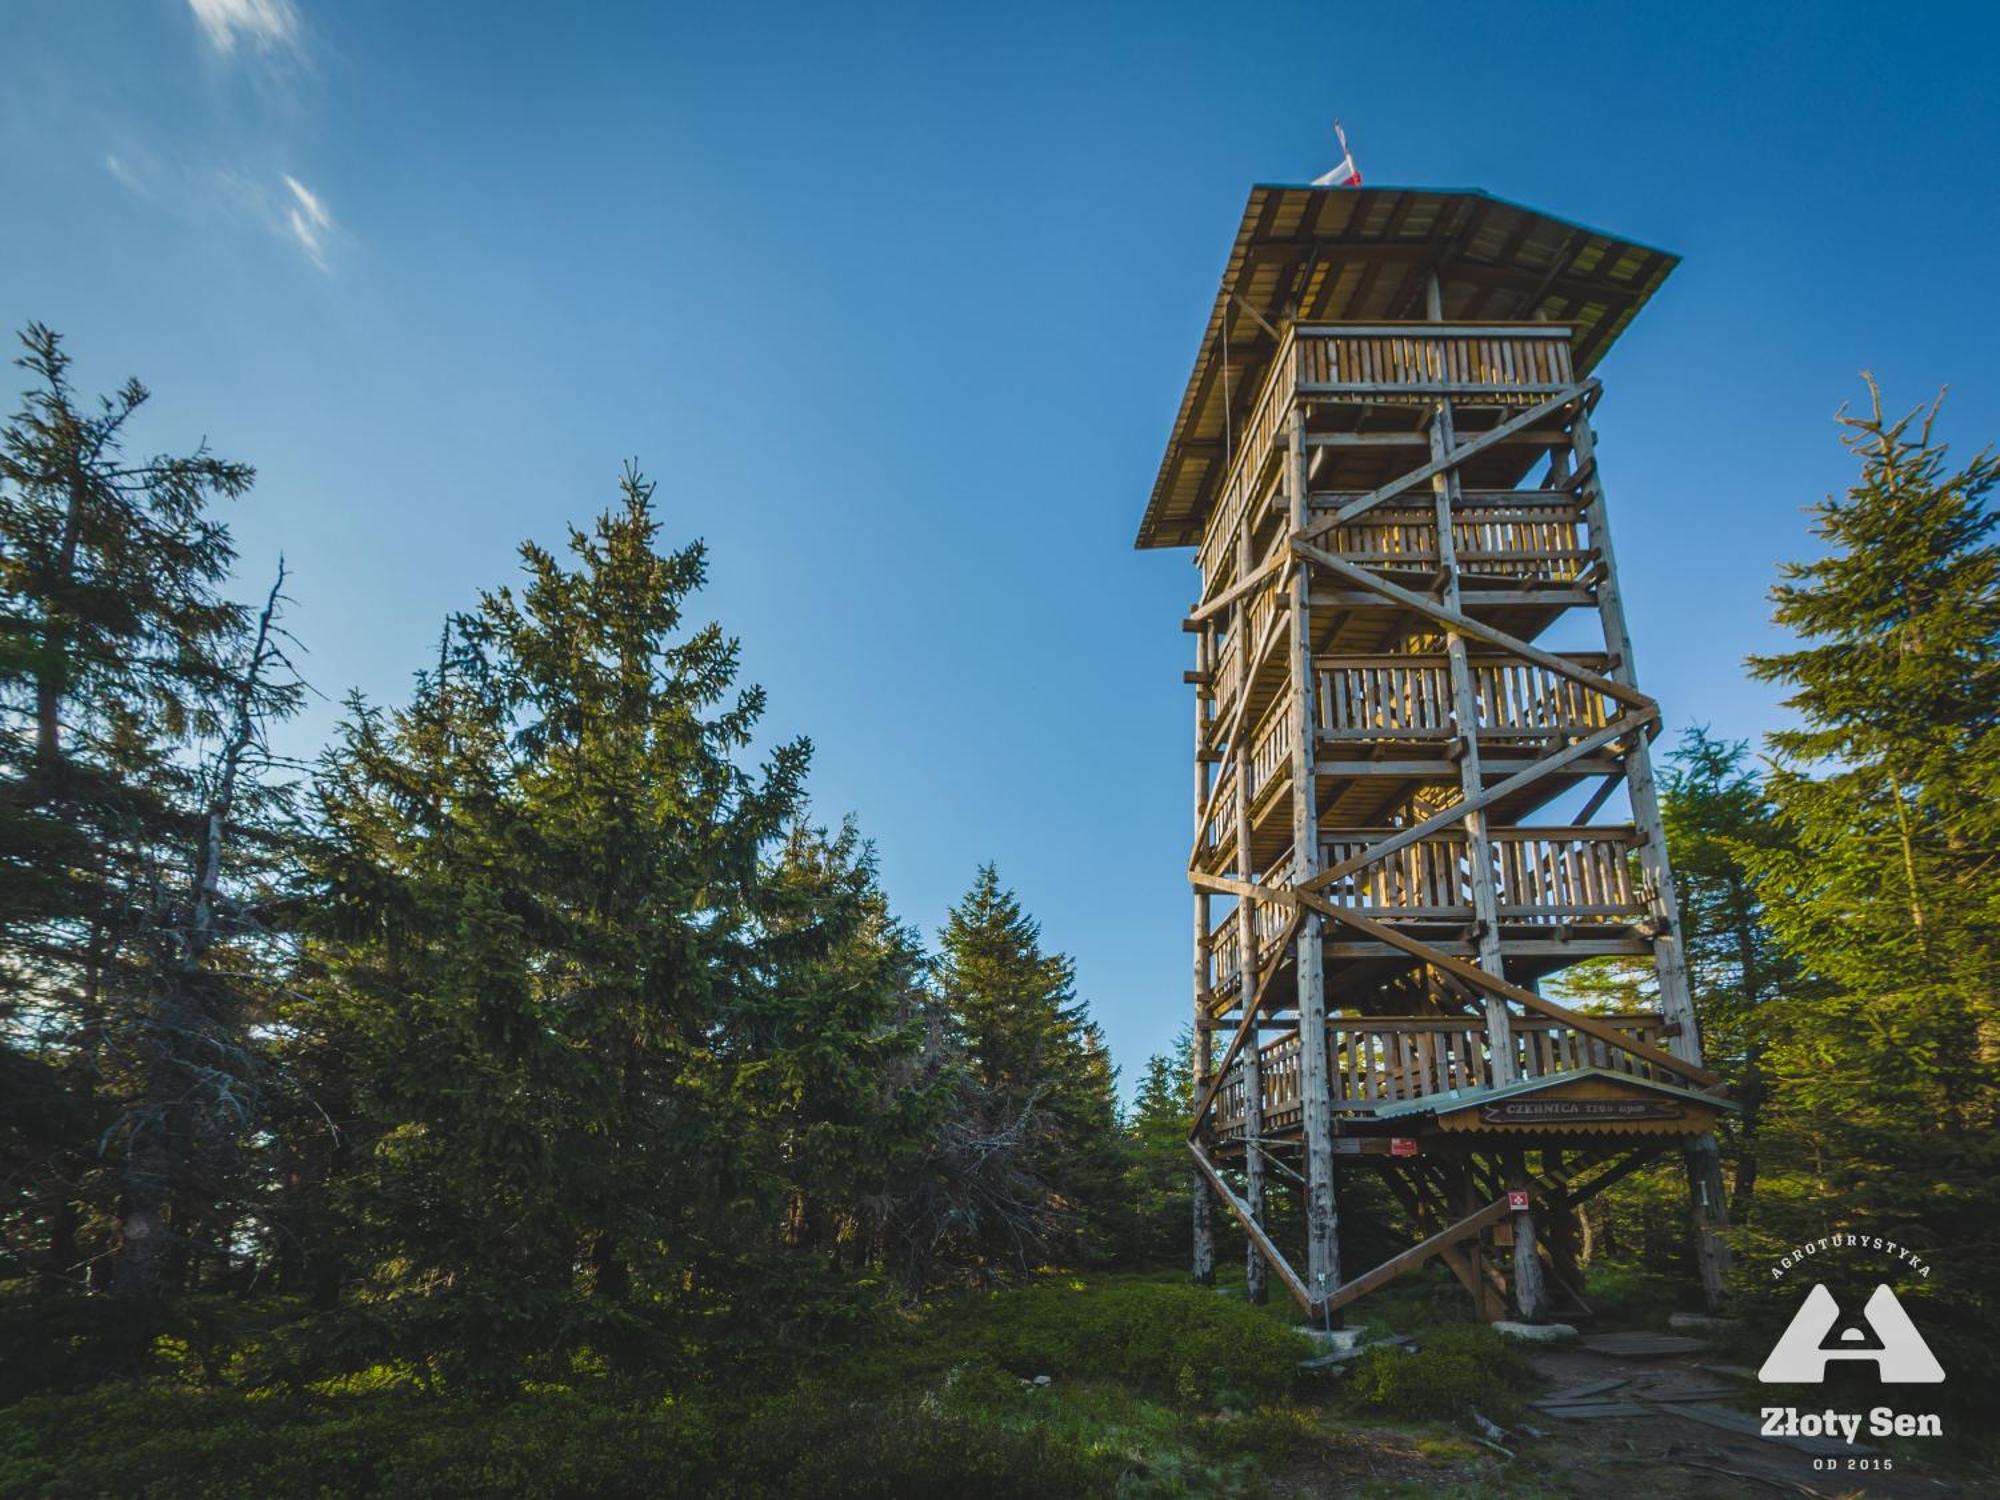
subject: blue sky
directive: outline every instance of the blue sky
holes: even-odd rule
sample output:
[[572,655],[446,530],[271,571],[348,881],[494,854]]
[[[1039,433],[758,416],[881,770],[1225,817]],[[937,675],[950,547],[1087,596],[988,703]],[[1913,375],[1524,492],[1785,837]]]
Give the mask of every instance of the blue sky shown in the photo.
[[319,705],[289,733],[295,750],[318,744],[349,687],[396,700],[448,612],[511,574],[522,537],[551,541],[607,503],[627,455],[657,478],[669,533],[710,543],[709,610],[743,639],[746,675],[770,689],[772,735],[811,734],[820,814],[857,813],[900,911],[929,932],[988,857],[1067,951],[1128,1075],[1187,1015],[1188,647],[1176,624],[1195,587],[1187,553],[1135,552],[1130,543],[1250,183],[1306,180],[1333,163],[1329,119],[1341,114],[1369,181],[1484,189],[1683,253],[1687,261],[1606,362],[1601,447],[1644,682],[1679,725],[1754,738],[1779,712],[1739,660],[1773,644],[1765,596],[1777,560],[1810,552],[1803,508],[1848,477],[1831,418],[1871,368],[1898,405],[1953,386],[1945,433],[1970,449],[2000,435],[1997,365],[1995,13],[1986,7],[1484,5],[901,7],[320,3],[315,0],[27,0],[1,9],[0,317],[63,329],[90,385],[138,374],[156,390],[143,438],[162,448],[200,438],[260,468],[259,490],[234,515],[249,592],[285,552]]

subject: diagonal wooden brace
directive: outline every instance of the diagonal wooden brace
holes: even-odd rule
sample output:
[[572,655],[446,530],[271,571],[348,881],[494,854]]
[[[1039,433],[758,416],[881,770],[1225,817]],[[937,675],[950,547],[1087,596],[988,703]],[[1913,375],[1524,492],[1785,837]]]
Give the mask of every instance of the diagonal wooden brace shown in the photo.
[[1643,693],[1454,610],[1425,595],[1404,588],[1303,540],[1302,532],[1291,543],[1293,552],[1304,560],[1438,622],[1447,629],[1504,650],[1637,709],[1657,709],[1655,701]]
[[1449,973],[1471,986],[1557,1020],[1607,1044],[1705,1088],[1719,1083],[1718,1076],[1584,1013],[1573,1011],[1466,961],[1443,952],[1395,928],[1336,905],[1311,892],[1296,889],[1290,894],[1299,903]]
[[1329,1296],[1323,1306],[1326,1311],[1335,1310],[1384,1285],[1427,1260],[1476,1235],[1507,1216],[1510,1211],[1507,1198],[1502,1197],[1450,1225],[1359,1277],[1342,1285]]
[[1305,1284],[1252,1214],[1247,1204],[1231,1189],[1199,1143],[1191,1138],[1187,1144],[1203,1177],[1235,1216],[1252,1242],[1301,1306],[1310,1313],[1316,1310]]
[[1561,751],[1540,760],[1500,782],[1376,843],[1362,852],[1315,875],[1299,888],[1316,891],[1476,812],[1569,764],[1640,728],[1657,717],[1657,709],[1628,714]]
[[1334,514],[1314,522],[1298,532],[1298,540],[1311,541],[1409,489],[1459,465],[1584,397],[1588,402],[1601,387],[1594,378],[1569,387],[1490,430],[1340,508]]
[[1204,621],[1232,605],[1240,598],[1269,582],[1283,564],[1283,554],[1275,554],[1259,567],[1215,597],[1193,608],[1183,620],[1184,631],[1198,626]]
[[[1275,959],[1261,975],[1255,992],[1220,1062],[1211,1072],[1207,1089],[1193,1115],[1189,1133],[1190,1140],[1198,1135],[1247,1037],[1254,1036],[1256,1020],[1261,1011],[1263,998],[1280,966]],[[1296,911],[1276,948],[1280,951],[1296,937],[1302,915]],[[1244,882],[1226,882],[1254,892],[1261,889]],[[1241,961],[1250,962],[1254,956],[1245,954]]]

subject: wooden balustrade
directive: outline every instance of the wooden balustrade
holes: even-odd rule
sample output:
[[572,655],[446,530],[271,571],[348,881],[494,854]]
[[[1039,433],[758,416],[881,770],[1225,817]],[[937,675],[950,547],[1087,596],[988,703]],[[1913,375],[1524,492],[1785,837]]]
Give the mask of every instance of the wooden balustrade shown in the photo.
[[1246,790],[1253,802],[1260,796],[1280,770],[1288,768],[1295,744],[1290,700],[1288,695],[1278,699],[1266,714],[1251,740],[1250,772]]
[[[1492,1086],[1495,1077],[1484,1018],[1468,1015],[1443,1017],[1332,1017],[1328,1023],[1329,1066],[1336,1108],[1346,1113],[1370,1113],[1386,1104]],[[1652,1081],[1677,1082],[1671,1075],[1632,1053],[1586,1034],[1561,1019],[1539,1015],[1511,1017],[1509,1027],[1516,1078],[1545,1078],[1590,1067]],[[1260,1050],[1266,1129],[1281,1130],[1296,1120],[1299,1102],[1299,1040],[1294,1032],[1264,1044]],[[1244,1099],[1241,1065],[1234,1065],[1217,1097],[1216,1128],[1225,1135],[1241,1133]],[[1667,1040],[1663,1018],[1655,1012],[1593,1017],[1635,1040],[1663,1048]]]
[[[1241,976],[1240,947],[1236,914],[1233,906],[1210,933],[1211,987],[1219,1006],[1225,1010],[1234,1004]],[[1273,902],[1253,902],[1252,922],[1258,948],[1257,959],[1260,969],[1275,960],[1278,942],[1289,922],[1289,911]],[[1285,872],[1285,860],[1261,876],[1261,884],[1275,884]]]
[[1575,383],[1567,325],[1533,324],[1303,325],[1286,329],[1261,388],[1241,427],[1230,434],[1234,447],[1196,558],[1205,586],[1213,586],[1234,572],[1234,544],[1249,508],[1268,488],[1266,469],[1274,449],[1284,441],[1285,418],[1295,400],[1320,401],[1345,396],[1371,403],[1424,404],[1444,394],[1477,398],[1471,405],[1528,406]]
[[[1630,828],[1501,828],[1489,829],[1498,916],[1506,922],[1569,923],[1637,920],[1647,907],[1634,881],[1628,855],[1637,838]],[[1329,901],[1387,920],[1471,920],[1473,905],[1466,834],[1462,828],[1445,830],[1396,850],[1329,885],[1323,893]],[[1362,854],[1394,830],[1322,830],[1321,868],[1330,868]]]
[[1504,325],[1304,325],[1294,331],[1296,375],[1300,392],[1309,396],[1347,395],[1387,401],[1433,399],[1439,392],[1497,397],[1500,403],[1526,405],[1574,384],[1568,327],[1544,323]]
[[1250,504],[1265,487],[1264,472],[1275,446],[1283,438],[1286,417],[1296,396],[1295,342],[1291,330],[1287,330],[1259,393],[1241,429],[1232,434],[1236,447],[1208,525],[1197,551],[1197,562],[1206,585],[1233,571],[1233,547]]
[[[1442,654],[1319,657],[1316,700],[1320,737],[1336,740],[1448,739],[1457,733],[1448,658]],[[1474,689],[1480,712],[1479,730],[1485,739],[1582,736],[1605,726],[1615,714],[1610,698],[1550,669],[1515,658],[1475,657],[1471,659]],[[1567,659],[1595,671],[1606,671],[1609,658],[1601,653],[1571,653]]]
[[[1456,563],[1464,573],[1551,584],[1574,581],[1590,558],[1577,506],[1565,500],[1483,504],[1453,514],[1452,535]],[[1440,564],[1435,511],[1429,507],[1384,505],[1328,532],[1322,546],[1356,565],[1391,571],[1431,572]]]

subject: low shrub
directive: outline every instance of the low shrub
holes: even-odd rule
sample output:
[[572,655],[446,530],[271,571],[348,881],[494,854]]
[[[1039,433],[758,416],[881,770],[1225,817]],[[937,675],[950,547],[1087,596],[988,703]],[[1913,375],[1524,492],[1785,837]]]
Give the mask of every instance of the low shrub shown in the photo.
[[220,1500],[388,1494],[423,1498],[504,1494],[538,1500],[581,1494],[615,1497],[659,1494],[661,1476],[707,1470],[710,1443],[703,1425],[671,1412],[618,1409],[567,1396],[542,1396],[501,1406],[476,1406],[399,1394],[338,1401],[313,1411],[233,1393],[108,1386],[83,1396],[35,1398],[0,1411],[0,1496],[60,1499],[144,1494],[151,1500]]
[[721,1472],[708,1493],[731,1500],[893,1500],[911,1496],[952,1495],[1009,1500],[1106,1494],[1116,1484],[1120,1465],[1105,1456],[1094,1456],[1035,1427],[1019,1428],[921,1402],[838,1401],[822,1396],[789,1397],[758,1410],[727,1436]]
[[1473,1408],[1490,1417],[1519,1409],[1523,1393],[1536,1381],[1532,1369],[1516,1347],[1483,1324],[1440,1325],[1424,1332],[1416,1353],[1400,1347],[1380,1346],[1366,1350],[1353,1366],[1346,1388],[1352,1401],[1399,1416],[1460,1418]]
[[1311,1353],[1310,1343],[1257,1308],[1201,1288],[1120,1279],[1098,1284],[1078,1279],[1055,1279],[984,1296],[968,1296],[938,1309],[924,1335],[957,1352],[958,1357],[986,1359],[1015,1375],[1117,1380],[1188,1407],[1216,1406],[1255,1407],[1279,1400],[1291,1390],[1299,1361]]
[[911,1402],[843,1402],[820,1397],[789,1397],[730,1413],[685,1406],[623,1406],[563,1393],[539,1394],[499,1405],[477,1405],[394,1391],[334,1401],[309,1410],[237,1394],[108,1386],[81,1396],[33,1398],[0,1411],[0,1496],[7,1500],[77,1500],[144,1495],[151,1500],[263,1500],[267,1497],[340,1497],[385,1494],[417,1500],[462,1500],[499,1494],[535,1500],[587,1495],[612,1500],[699,1492],[715,1500],[885,1500],[908,1495],[1079,1496],[1103,1493],[1116,1482],[1117,1465],[1039,1433]]

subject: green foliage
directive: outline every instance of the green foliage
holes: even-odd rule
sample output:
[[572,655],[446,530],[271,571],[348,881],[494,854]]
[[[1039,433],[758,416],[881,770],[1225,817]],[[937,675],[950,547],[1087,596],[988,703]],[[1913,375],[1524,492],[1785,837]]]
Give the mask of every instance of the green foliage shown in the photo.
[[1192,1114],[1193,1028],[1184,1027],[1171,1053],[1151,1056],[1144,1067],[1125,1128],[1126,1156],[1123,1189],[1128,1216],[1118,1249],[1121,1259],[1134,1264],[1161,1264],[1186,1255],[1190,1230],[1189,1202],[1193,1171],[1185,1141]]
[[1459,1420],[1472,1409],[1496,1420],[1519,1409],[1535,1376],[1517,1348],[1484,1324],[1440,1325],[1425,1331],[1415,1354],[1401,1347],[1377,1346],[1365,1351],[1352,1367],[1347,1389],[1354,1402],[1403,1417],[1426,1416]]
[[793,1396],[742,1411],[616,1404],[563,1393],[530,1395],[502,1409],[391,1393],[342,1400],[311,1410],[223,1395],[105,1388],[81,1398],[38,1398],[0,1412],[0,1496],[55,1499],[143,1493],[164,1500],[261,1500],[265,1497],[391,1494],[416,1500],[446,1500],[503,1494],[529,1500],[700,1492],[728,1500],[872,1500],[935,1493],[1028,1497],[1100,1494],[1111,1473],[1073,1446],[909,1402],[859,1404]]
[[984,1245],[989,1259],[1012,1259],[1021,1270],[1045,1258],[1105,1258],[1123,1230],[1117,1184],[1124,1167],[1117,1127],[1116,1074],[1101,1032],[1074,991],[1074,964],[1066,955],[1042,951],[1039,928],[990,864],[980,869],[972,888],[951,912],[941,936],[936,978],[939,995],[965,1053],[968,1069],[994,1111],[995,1123],[1020,1142],[1024,1164],[1039,1184],[1037,1199],[1011,1214],[990,1214]]
[[1003,1292],[954,1298],[934,1312],[928,1336],[963,1356],[984,1359],[1014,1375],[1115,1380],[1191,1407],[1227,1405],[1241,1408],[1275,1401],[1290,1390],[1298,1361],[1311,1353],[1309,1342],[1238,1298],[1220,1296],[1210,1289],[1142,1281],[1055,1277]]
[[287,875],[287,788],[269,780],[264,726],[296,708],[300,690],[289,678],[275,586],[261,614],[223,594],[235,551],[213,508],[248,491],[254,471],[205,451],[138,459],[124,453],[128,425],[149,397],[136,379],[96,402],[78,396],[60,337],[33,323],[20,335],[30,386],[0,433],[0,896],[0,1165],[9,1184],[9,1212],[0,1225],[0,1275],[32,1272],[44,1293],[78,1291],[84,1269],[129,1300],[136,1325],[189,1269],[190,1256],[216,1249],[245,1197],[242,1144],[253,1135],[265,1085],[249,1032],[275,983],[273,938],[263,918]]
[[1765,786],[1785,839],[1745,854],[1774,935],[1801,971],[1782,1006],[1768,1007],[1769,1134],[1773,1166],[1740,1239],[1753,1265],[1829,1228],[1865,1229],[1918,1248],[1935,1266],[1912,1311],[1963,1389],[2000,1372],[1988,1339],[2000,1272],[1991,1226],[2000,1219],[2000,1008],[2000,887],[1991,865],[2000,830],[2000,562],[1990,502],[2000,465],[1989,450],[1955,471],[1934,432],[1937,407],[1890,420],[1876,396],[1867,415],[1843,418],[1846,442],[1862,466],[1856,486],[1814,511],[1827,555],[1783,569],[1775,618],[1800,638],[1796,649],[1750,660],[1755,675],[1787,686],[1798,725],[1770,737],[1777,759]]

